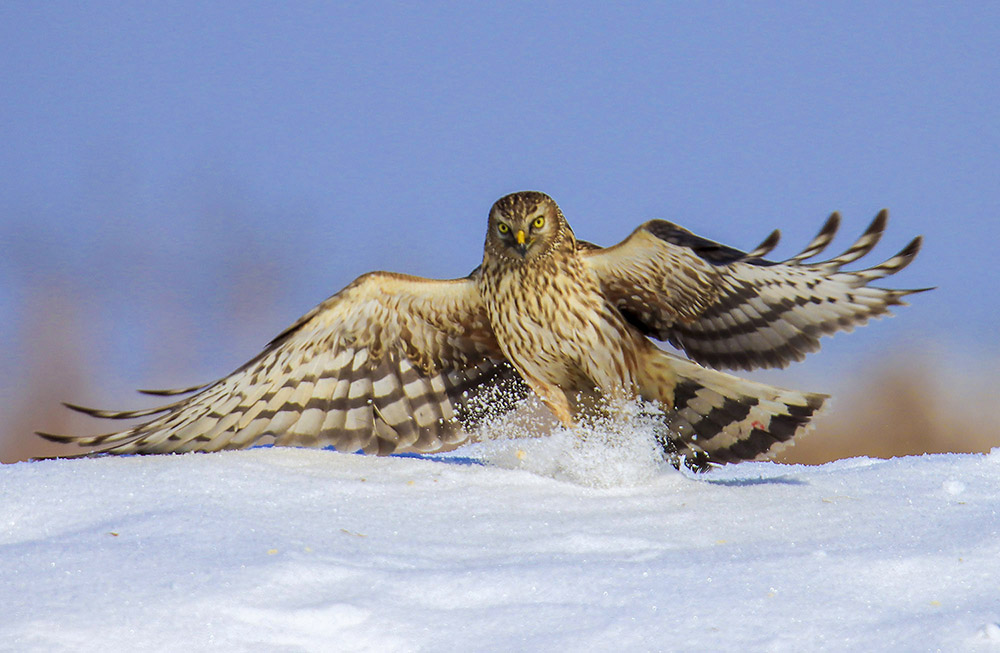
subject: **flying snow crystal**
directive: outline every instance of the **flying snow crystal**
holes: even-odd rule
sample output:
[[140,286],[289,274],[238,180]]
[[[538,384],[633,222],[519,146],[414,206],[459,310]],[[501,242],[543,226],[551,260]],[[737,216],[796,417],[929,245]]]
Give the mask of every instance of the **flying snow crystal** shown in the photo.
[[658,442],[657,431],[663,427],[659,410],[649,403],[638,401],[627,402],[601,410],[601,416],[588,418],[571,430],[551,421],[541,427],[548,432],[539,437],[540,402],[531,399],[524,409],[487,421],[477,434],[481,442],[479,457],[489,464],[508,469],[516,469],[589,487],[601,488],[635,486],[646,484],[660,472],[665,462],[662,445]]

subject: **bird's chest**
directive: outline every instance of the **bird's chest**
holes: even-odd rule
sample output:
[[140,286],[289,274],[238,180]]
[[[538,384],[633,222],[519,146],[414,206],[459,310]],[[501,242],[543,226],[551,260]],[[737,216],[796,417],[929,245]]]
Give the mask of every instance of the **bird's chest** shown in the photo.
[[522,373],[556,385],[574,385],[584,376],[603,386],[602,371],[595,369],[598,359],[612,355],[616,376],[624,365],[621,353],[623,333],[613,321],[614,316],[606,306],[598,285],[587,270],[577,262],[572,261],[559,265],[522,266],[500,272],[485,270],[482,292],[491,323],[502,351]]

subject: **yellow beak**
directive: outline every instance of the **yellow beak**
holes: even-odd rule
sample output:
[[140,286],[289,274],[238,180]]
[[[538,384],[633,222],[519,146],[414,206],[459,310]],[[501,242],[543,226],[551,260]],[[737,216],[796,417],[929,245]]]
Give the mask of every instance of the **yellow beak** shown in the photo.
[[526,236],[524,230],[518,230],[516,234],[516,240],[519,245],[524,245],[526,241]]

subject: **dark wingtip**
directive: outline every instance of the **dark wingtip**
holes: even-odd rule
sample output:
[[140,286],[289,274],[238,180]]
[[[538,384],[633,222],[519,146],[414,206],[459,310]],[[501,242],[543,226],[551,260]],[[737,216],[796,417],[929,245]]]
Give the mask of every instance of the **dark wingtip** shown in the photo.
[[67,402],[61,402],[63,406],[72,410],[94,417],[100,417],[100,413],[104,412],[97,409],[91,408]]
[[779,229],[775,229],[756,247],[746,255],[746,259],[753,259],[762,257],[768,254],[780,243],[781,233]]
[[35,431],[34,434],[46,440],[59,443],[73,443],[75,439],[73,436],[55,434],[39,431]]
[[180,394],[182,393],[172,390],[166,390],[144,389],[137,389],[137,393],[138,392],[145,395],[158,396],[170,396],[176,394]]
[[819,234],[830,233],[836,233],[839,229],[842,219],[842,217],[839,211],[833,211],[827,219],[823,226],[821,228]]
[[834,211],[827,219],[814,237],[804,249],[794,256],[784,261],[787,264],[798,265],[809,259],[813,258],[823,251],[829,246],[839,229],[841,218],[839,212]]
[[210,383],[206,384],[201,384],[184,388],[172,389],[139,389],[138,392],[146,395],[159,396],[173,396],[192,393],[203,389],[212,384]]
[[[104,457],[110,454],[103,452],[85,452],[76,453],[63,453],[46,456],[37,456],[27,459],[31,462],[53,460],[59,460]],[[52,437],[62,437],[60,436],[51,436],[51,434],[46,434],[37,432],[35,433],[47,439],[52,439]],[[52,440],[56,442],[63,442],[59,440]]]
[[142,418],[149,417],[169,410],[183,402],[184,400],[163,406],[146,409],[127,411],[114,411],[91,408],[74,404],[67,402],[62,402],[64,406],[70,409],[99,419],[122,420]]
[[921,250],[923,242],[923,236],[918,234],[898,255],[914,256]]
[[897,264],[892,272],[894,274],[899,271],[910,265],[921,249],[923,240],[922,236],[917,236],[912,240],[894,256],[887,261],[899,260],[901,262]]
[[888,209],[883,208],[878,213],[863,233],[861,239],[869,236],[878,235],[879,237],[872,241],[871,245],[867,251],[869,251],[879,242],[881,235],[885,232],[888,221]]

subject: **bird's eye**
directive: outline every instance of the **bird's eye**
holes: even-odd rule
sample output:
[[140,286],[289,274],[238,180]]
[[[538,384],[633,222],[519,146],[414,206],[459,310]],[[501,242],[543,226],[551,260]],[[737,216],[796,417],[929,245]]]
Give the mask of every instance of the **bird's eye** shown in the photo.
[[509,233],[510,229],[509,225],[503,222],[499,222],[497,226],[499,233],[504,234]]
[[533,228],[538,229],[542,228],[545,224],[545,220],[543,216],[539,216],[534,220],[532,224]]

